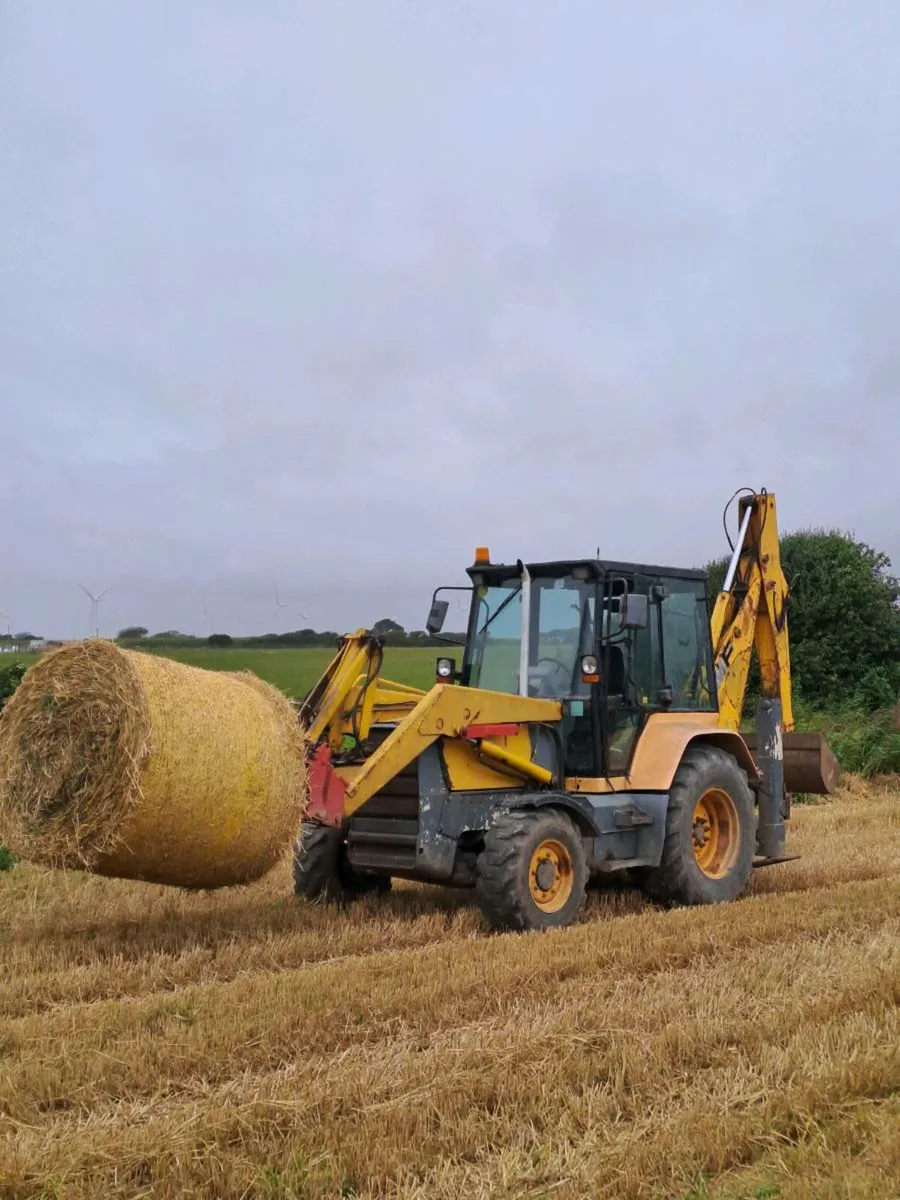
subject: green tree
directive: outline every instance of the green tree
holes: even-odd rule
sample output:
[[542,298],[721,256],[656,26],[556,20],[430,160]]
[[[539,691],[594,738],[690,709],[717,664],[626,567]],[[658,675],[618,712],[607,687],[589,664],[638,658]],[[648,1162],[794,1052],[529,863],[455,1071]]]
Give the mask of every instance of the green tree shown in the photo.
[[0,709],[1,711],[5,702],[14,692],[26,672],[25,665],[17,661],[0,666]]
[[[900,583],[891,572],[890,557],[842,531],[817,529],[798,531],[781,537],[782,565],[791,589],[789,628],[792,672],[795,695],[820,707],[854,703],[870,709],[895,703],[900,692]],[[711,606],[723,582],[728,560],[724,557],[708,564]],[[754,669],[751,687],[759,677]]]
[[403,626],[392,620],[387,618],[383,618],[375,622],[372,628],[372,633],[377,636],[394,635],[402,635],[405,633]]
[[211,647],[222,648],[232,647],[233,641],[232,637],[225,633],[216,633],[209,636],[208,642]]
[[130,626],[120,630],[117,636],[117,640],[123,641],[134,640],[139,640],[148,636],[148,629],[140,626]]

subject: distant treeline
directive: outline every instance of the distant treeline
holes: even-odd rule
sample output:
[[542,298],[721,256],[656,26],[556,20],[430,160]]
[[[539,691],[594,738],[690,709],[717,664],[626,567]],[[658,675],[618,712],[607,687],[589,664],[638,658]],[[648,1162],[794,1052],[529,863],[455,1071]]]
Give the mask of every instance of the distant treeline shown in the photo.
[[[151,635],[144,633],[136,637],[128,630],[121,631],[117,639],[120,644],[132,648],[158,649],[173,648],[200,648],[208,646],[216,648],[256,649],[305,648],[318,647],[335,648],[343,635],[336,632],[305,629],[281,634],[271,633],[241,637],[218,632],[207,637],[183,634],[177,631],[166,631]],[[386,630],[373,629],[385,646],[417,648],[446,646],[447,642],[432,637],[424,631]],[[445,637],[463,642],[464,634],[449,633]]]

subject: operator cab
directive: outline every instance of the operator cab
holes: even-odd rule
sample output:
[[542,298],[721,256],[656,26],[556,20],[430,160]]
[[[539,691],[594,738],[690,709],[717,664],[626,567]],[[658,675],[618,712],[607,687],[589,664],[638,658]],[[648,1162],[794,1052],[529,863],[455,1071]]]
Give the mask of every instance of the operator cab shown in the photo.
[[[451,672],[462,685],[559,701],[563,709],[562,732],[568,776],[598,777],[627,773],[643,721],[653,712],[717,712],[705,572],[598,560],[576,560],[526,564],[493,564],[483,549],[468,572],[472,597],[461,670]],[[436,634],[449,606],[436,597],[427,628]]]

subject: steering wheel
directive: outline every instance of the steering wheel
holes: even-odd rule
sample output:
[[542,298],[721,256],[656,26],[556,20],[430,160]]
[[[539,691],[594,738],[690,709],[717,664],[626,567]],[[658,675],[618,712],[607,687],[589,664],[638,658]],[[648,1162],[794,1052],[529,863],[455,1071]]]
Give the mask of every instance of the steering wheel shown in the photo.
[[[556,670],[562,672],[567,683],[569,679],[569,671],[567,667],[557,659],[549,657],[538,657],[535,663],[536,666],[543,662],[551,664]],[[540,680],[539,690],[543,689],[549,682],[549,678],[545,677]]]

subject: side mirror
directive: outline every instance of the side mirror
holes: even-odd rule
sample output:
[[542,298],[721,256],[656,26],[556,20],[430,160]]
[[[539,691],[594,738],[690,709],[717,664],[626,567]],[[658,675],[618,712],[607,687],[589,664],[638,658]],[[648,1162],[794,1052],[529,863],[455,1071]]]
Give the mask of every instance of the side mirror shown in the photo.
[[623,629],[643,629],[648,627],[648,596],[635,593],[627,593],[623,598],[621,614],[621,623]]
[[449,608],[449,602],[445,600],[435,600],[432,605],[426,624],[426,631],[432,635],[439,633],[443,628]]

